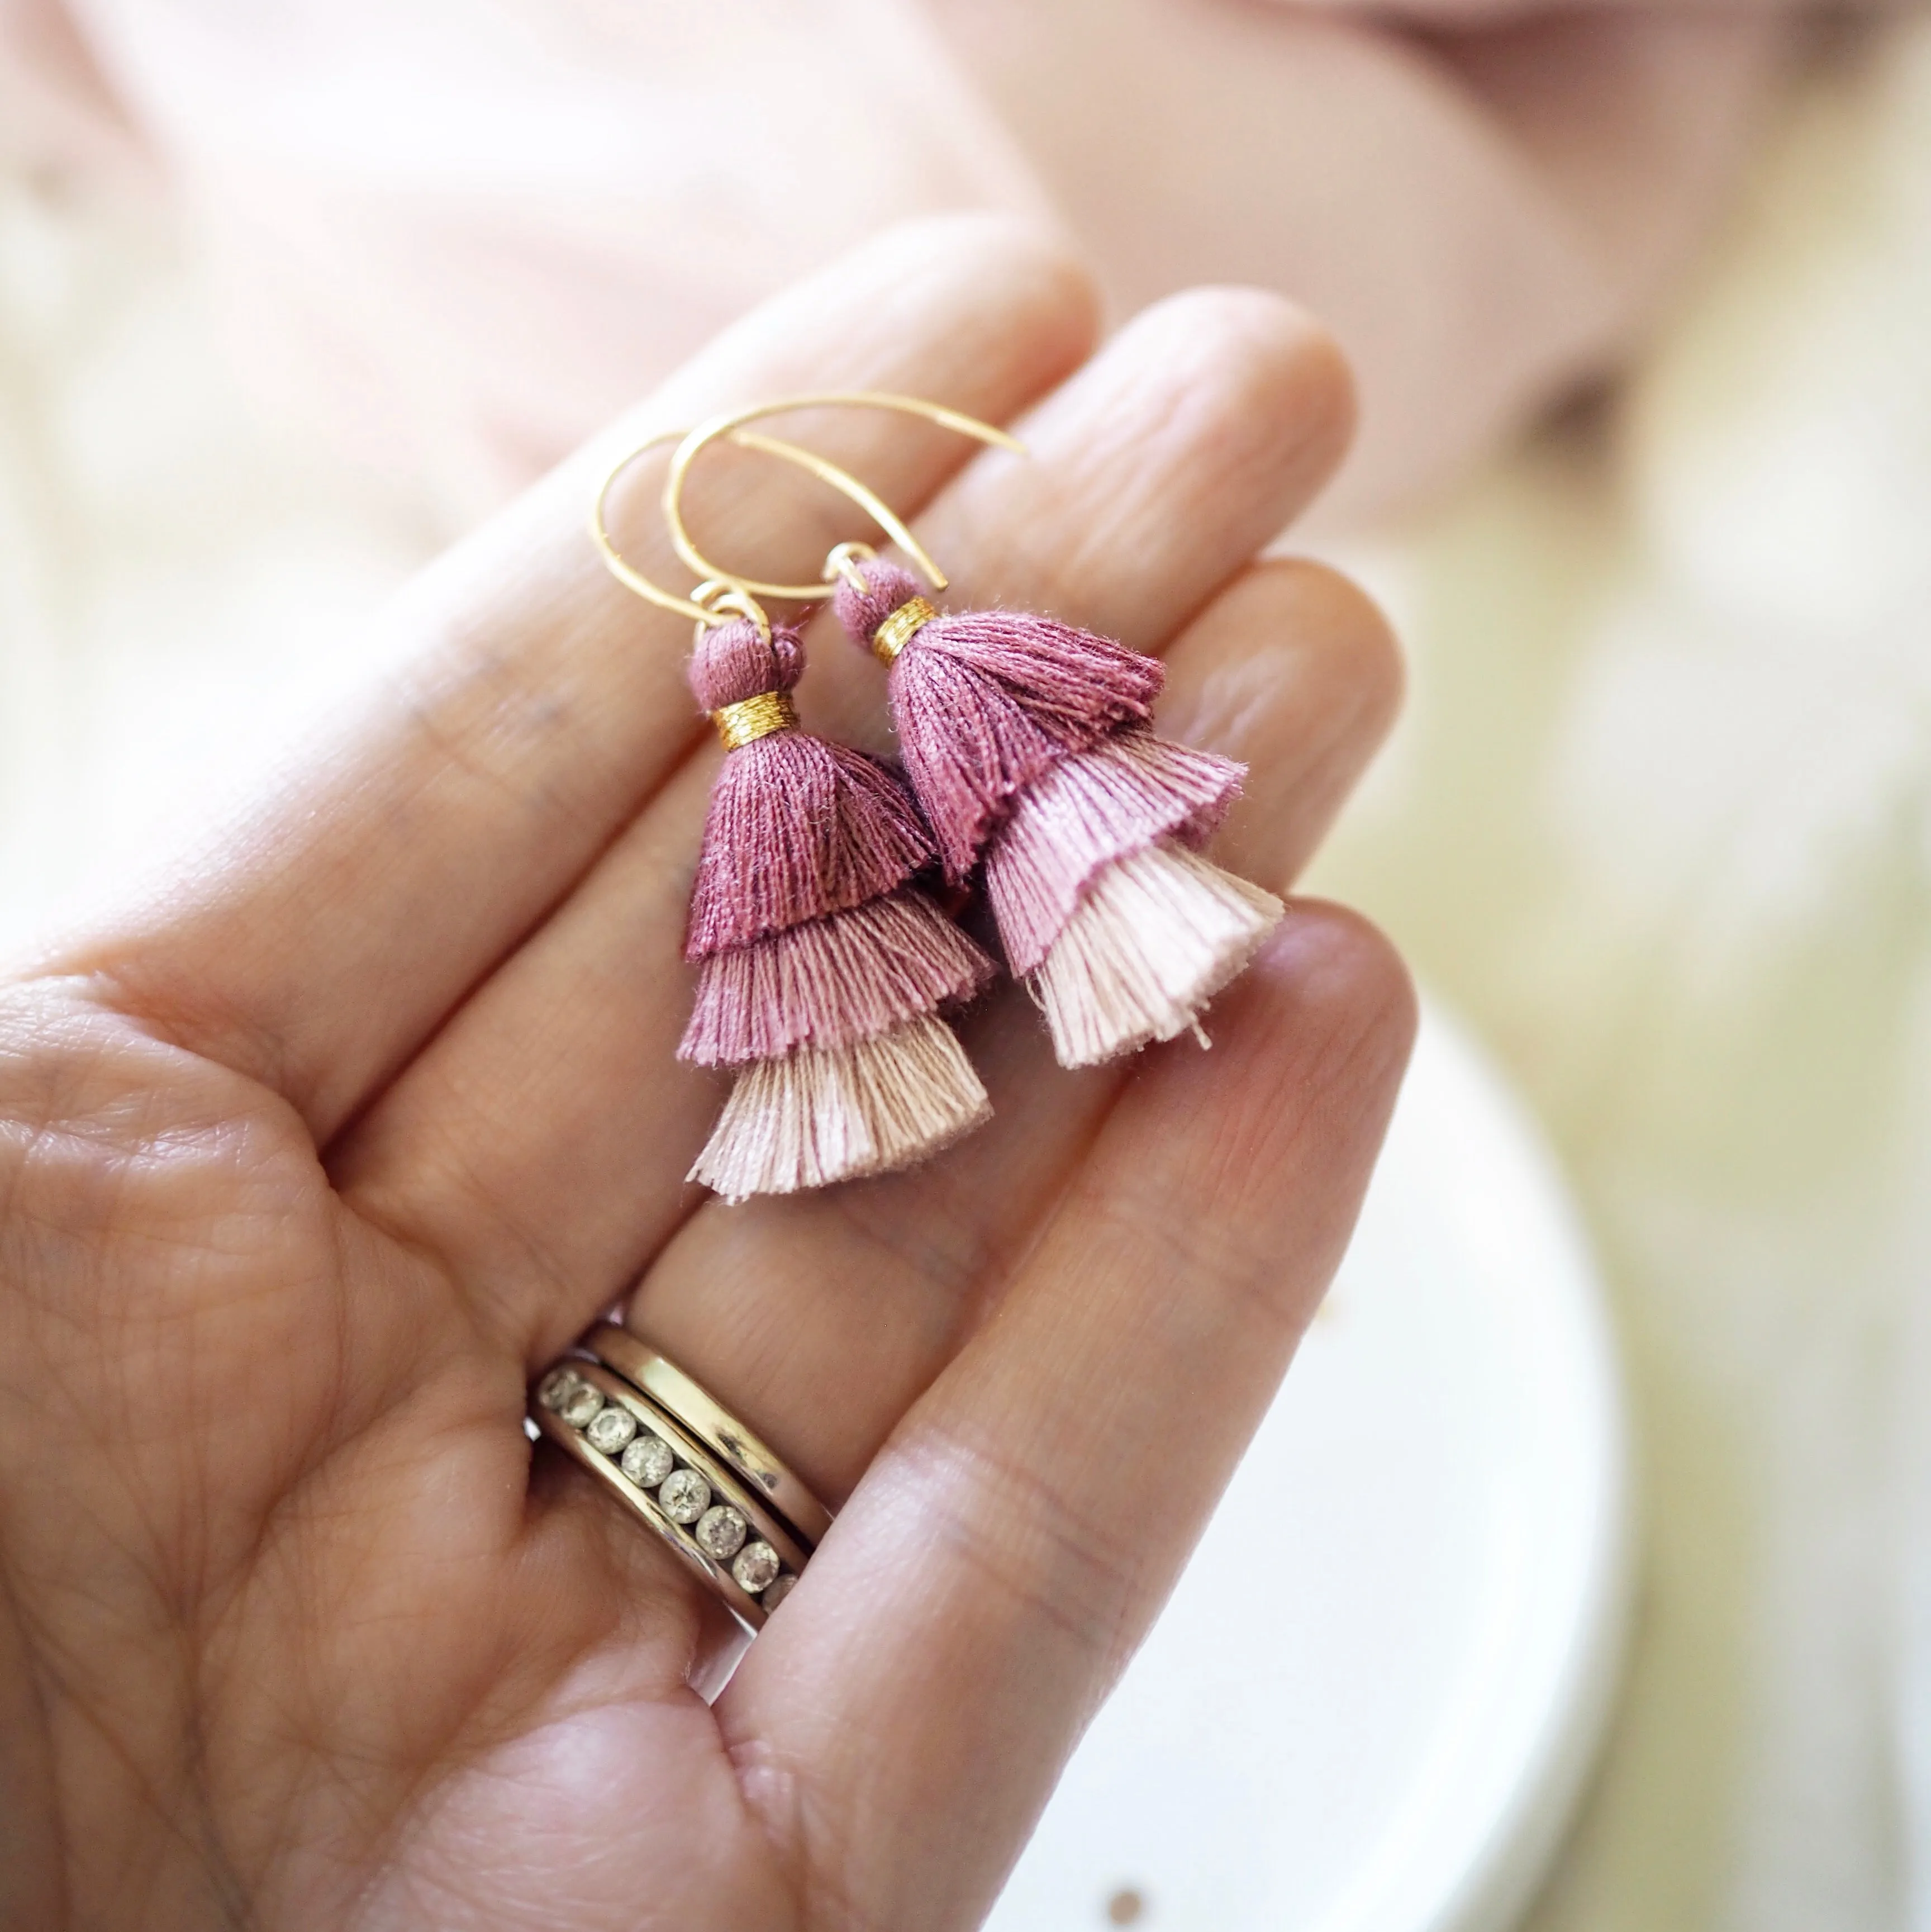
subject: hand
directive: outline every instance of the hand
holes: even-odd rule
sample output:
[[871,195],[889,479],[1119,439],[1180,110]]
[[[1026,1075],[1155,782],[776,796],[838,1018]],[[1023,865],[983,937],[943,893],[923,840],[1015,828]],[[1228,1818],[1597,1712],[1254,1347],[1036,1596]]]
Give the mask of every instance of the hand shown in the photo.
[[[1009,988],[962,1029],[999,1110],[994,1124],[921,1172],[730,1209],[681,1184],[722,1089],[672,1058],[690,993],[678,942],[713,752],[681,680],[688,632],[611,584],[583,536],[589,460],[571,464],[430,570],[403,602],[391,682],[201,865],[0,991],[0,1916],[10,1928],[961,1928],[985,1910],[1084,1724],[1157,1610],[1277,1382],[1347,1238],[1408,1048],[1411,995],[1388,947],[1347,914],[1306,904],[1211,1016],[1212,1052],[1186,1041],[1078,1077],[1052,1064],[1037,1016]],[[1219,856],[1276,886],[1294,874],[1383,731],[1399,680],[1385,629],[1358,592],[1314,566],[1249,560],[1319,486],[1346,440],[1350,389],[1327,339],[1272,298],[1201,292],[1148,312],[1094,355],[1086,285],[1042,245],[976,221],[901,233],[757,313],[673,380],[628,428],[683,426],[724,404],[816,387],[914,390],[1024,428],[1030,462],[861,412],[814,420],[811,438],[920,518],[964,598],[1035,604],[1168,656],[1162,729],[1252,760],[1251,788]],[[733,1646],[727,1621],[643,1528],[521,1426],[526,1377],[628,1291],[628,1320],[765,1434],[842,1514],[805,1579],[711,1705]],[[850,527],[779,465],[724,460],[694,513],[724,558],[796,577]],[[820,627],[806,722],[876,738],[883,684],[875,666]]]

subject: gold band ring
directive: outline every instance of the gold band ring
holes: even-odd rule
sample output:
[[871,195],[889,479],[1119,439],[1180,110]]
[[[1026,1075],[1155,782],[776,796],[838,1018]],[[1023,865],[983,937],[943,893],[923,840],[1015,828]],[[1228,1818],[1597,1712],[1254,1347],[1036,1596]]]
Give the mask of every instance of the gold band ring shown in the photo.
[[[571,1356],[556,1363],[538,1379],[529,1410],[538,1430],[589,1469],[621,1502],[663,1540],[747,1628],[755,1632],[793,1587],[815,1547],[771,1502],[766,1485],[740,1472],[736,1456],[706,1438],[713,1432],[739,1446],[757,1441],[709,1398],[715,1429],[696,1429],[606,1360]],[[828,1528],[831,1515],[787,1471],[783,1485],[800,1514]],[[598,1356],[624,1352],[609,1339],[628,1332],[605,1323],[594,1337]],[[701,1396],[700,1388],[640,1343],[653,1363]]]
[[808,1552],[815,1548],[832,1526],[832,1514],[766,1445],[727,1412],[703,1387],[627,1329],[616,1323],[604,1322],[584,1336],[584,1344],[598,1359],[658,1404],[763,1498],[765,1507],[784,1520]]

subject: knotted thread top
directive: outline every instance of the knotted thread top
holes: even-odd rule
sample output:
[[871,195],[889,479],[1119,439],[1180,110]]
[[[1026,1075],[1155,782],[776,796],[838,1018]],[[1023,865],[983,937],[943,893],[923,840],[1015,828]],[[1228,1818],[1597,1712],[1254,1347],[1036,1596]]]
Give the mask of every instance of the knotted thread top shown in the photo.
[[901,568],[883,559],[866,558],[856,566],[859,581],[841,577],[834,594],[834,607],[838,620],[854,640],[870,646],[880,626],[901,606],[921,596],[918,581]]
[[803,670],[804,656],[801,638],[796,628],[775,628],[765,635],[748,619],[706,628],[695,646],[687,673],[691,688],[701,710],[710,714],[767,693],[787,693],[796,687]]

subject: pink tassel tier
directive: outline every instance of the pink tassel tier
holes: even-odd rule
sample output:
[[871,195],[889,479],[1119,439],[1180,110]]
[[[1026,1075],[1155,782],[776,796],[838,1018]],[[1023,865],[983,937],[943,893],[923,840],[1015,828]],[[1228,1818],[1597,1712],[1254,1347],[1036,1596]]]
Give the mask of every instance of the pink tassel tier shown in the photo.
[[1284,910],[1278,899],[1198,856],[1238,791],[1243,768],[1230,760],[1156,738],[1147,727],[1164,676],[1159,662],[1110,640],[1025,613],[931,613],[907,572],[871,559],[862,562],[863,590],[847,580],[836,592],[838,616],[855,638],[889,658],[892,704],[907,770],[952,878],[984,860],[986,890],[1010,966],[1042,1006],[1062,1064],[1092,1065],[1192,1029],[1212,997],[1244,968]]
[[712,955],[702,962],[695,1004],[679,1057],[707,1066],[732,1067],[780,1057],[802,1046],[837,1048],[869,1040],[919,1017],[966,1004],[990,982],[994,964],[919,888],[912,887],[836,915],[811,920]]
[[983,1089],[940,1013],[974,997],[993,974],[992,964],[911,880],[936,854],[904,783],[880,762],[799,730],[787,704],[802,666],[796,634],[737,622],[706,632],[690,668],[693,692],[733,743],[713,788],[687,932],[685,956],[700,968],[697,996],[679,1057],[739,1074],[731,1096],[690,1175],[730,1199],[792,1191],[910,1165],[982,1123],[990,1111]]
[[[1090,748],[1123,725],[1147,723],[1164,676],[1158,662],[1105,639],[1027,613],[979,612],[937,616],[913,633],[913,655],[894,658],[891,682],[892,710],[907,773],[937,842],[949,878],[956,882],[972,869],[992,827],[1005,817],[1018,795],[1072,753]],[[887,618],[919,593],[914,580],[895,566],[870,560],[863,565],[868,588],[862,594],[847,581],[836,591],[836,610],[848,632],[868,646]]]

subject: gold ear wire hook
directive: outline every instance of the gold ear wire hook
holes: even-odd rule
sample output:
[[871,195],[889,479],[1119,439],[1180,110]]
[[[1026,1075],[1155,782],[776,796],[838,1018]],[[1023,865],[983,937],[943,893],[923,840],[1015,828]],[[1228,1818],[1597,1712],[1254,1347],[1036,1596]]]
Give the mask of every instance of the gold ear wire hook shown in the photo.
[[810,472],[865,510],[913,560],[935,590],[945,590],[948,580],[902,521],[874,492],[841,468],[810,451],[748,429],[744,425],[768,416],[808,408],[843,406],[881,408],[913,415],[992,446],[1024,454],[1024,446],[1004,430],[926,399],[887,392],[823,392],[790,398],[717,416],[691,430],[679,445],[666,477],[662,497],[664,514],[677,554],[693,570],[707,578],[724,579],[757,596],[806,602],[820,601],[829,593],[826,584],[783,584],[734,575],[706,559],[691,538],[682,519],[680,498],[691,466],[709,443],[721,438],[778,457]]
[[[745,428],[725,431],[725,440],[779,458],[805,470],[843,494],[874,519],[913,561],[935,590],[943,590],[948,584],[945,574],[902,520],[867,486],[838,465],[802,446]],[[665,514],[671,526],[673,544],[687,560],[699,554],[682,521],[680,502],[666,505]],[[747,579],[732,579],[748,590],[756,589],[769,596],[801,596],[798,586],[760,586]],[[814,596],[821,598],[829,593],[822,579]]]
[[674,429],[656,435],[628,451],[607,471],[594,498],[589,518],[589,534],[607,568],[619,582],[659,608],[693,619],[700,633],[735,616],[750,619],[767,639],[770,627],[766,614],[744,587],[710,571],[700,573],[708,580],[697,586],[688,598],[680,597],[654,583],[622,556],[607,530],[605,513],[609,493],[618,478],[636,461],[658,447],[682,439],[685,433]]

